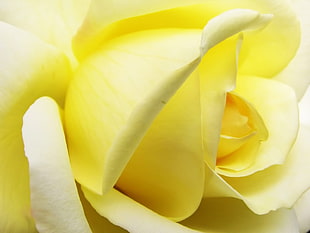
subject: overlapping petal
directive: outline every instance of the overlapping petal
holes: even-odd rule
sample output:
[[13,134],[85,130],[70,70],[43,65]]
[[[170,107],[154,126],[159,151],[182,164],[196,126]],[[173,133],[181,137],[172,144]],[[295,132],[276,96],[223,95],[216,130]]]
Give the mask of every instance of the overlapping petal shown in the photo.
[[63,54],[53,47],[41,41],[32,35],[2,22],[0,25],[0,49],[1,53],[0,62],[0,97],[1,101],[0,108],[0,132],[1,170],[0,180],[1,186],[0,190],[1,196],[0,201],[2,210],[0,214],[0,224],[2,232],[8,232],[33,231],[33,225],[30,210],[30,203],[28,165],[24,153],[21,133],[22,119],[23,114],[31,103],[41,95],[50,95],[61,102],[69,78],[71,74],[69,63]]
[[23,126],[22,131],[25,148],[25,152],[29,162],[30,174],[31,200],[32,213],[36,222],[36,226],[39,232],[80,233],[90,233],[91,231],[84,214],[72,173],[63,130],[62,125],[60,111],[57,104],[51,99],[47,97],[42,97],[35,102],[28,110],[24,116]]

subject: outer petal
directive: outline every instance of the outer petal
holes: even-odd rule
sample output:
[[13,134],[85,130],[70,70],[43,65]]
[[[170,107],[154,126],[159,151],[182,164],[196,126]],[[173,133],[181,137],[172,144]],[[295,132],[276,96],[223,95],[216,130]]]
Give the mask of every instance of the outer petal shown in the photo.
[[200,207],[194,215],[181,223],[184,225],[203,232],[240,233],[265,233],[269,232],[276,233],[298,233],[298,225],[296,217],[293,210],[283,209],[264,215],[257,215],[250,210],[239,200],[231,198],[212,198],[203,200]]
[[29,161],[30,173],[31,197],[32,213],[35,219],[38,232],[80,233],[86,233],[91,232],[84,214],[83,209],[77,191],[71,170],[69,158],[58,107],[56,103],[50,98],[44,97],[38,100],[29,108],[24,117],[24,123],[22,129],[26,155]]
[[0,203],[2,210],[0,214],[0,231],[5,232],[30,232],[32,228],[30,217],[30,200],[28,174],[28,165],[24,155],[23,145],[21,133],[22,117],[27,108],[35,99],[44,94],[53,96],[60,101],[63,97],[64,92],[67,82],[67,78],[71,75],[69,65],[64,55],[52,47],[44,43],[31,35],[4,23],[0,23],[0,49],[1,53],[0,60],[0,142],[0,149],[1,153],[0,158],[2,165],[0,179]]
[[310,16],[309,12],[310,8],[310,2],[307,0],[297,0],[292,2],[293,6],[301,23],[301,43],[296,55],[294,58],[284,70],[274,78],[278,80],[286,83],[295,89],[296,94],[299,100],[303,95],[310,83],[310,65],[309,67],[310,59],[310,42],[309,38],[310,32]]
[[125,229],[132,233],[140,233],[144,232],[153,233],[164,233],[168,232],[179,233],[198,233],[201,231],[196,231],[183,226],[157,214],[119,192],[114,189],[111,190],[106,194],[102,196],[96,194],[82,187],[82,189],[86,197],[90,202],[96,210],[100,214],[108,219],[114,224],[120,226]]
[[37,1],[12,0],[8,1],[0,1],[0,20],[16,26],[25,30],[31,32],[47,42],[54,45],[64,51],[70,56],[72,56],[71,45],[71,41],[73,36],[82,22],[87,12],[90,0],[45,0]]
[[[214,17],[228,10],[235,9],[250,9],[264,13],[274,14],[274,18],[268,27],[261,31],[253,33],[247,33],[247,38],[244,42],[240,57],[241,64],[240,70],[243,74],[265,76],[272,77],[286,66],[294,55],[299,45],[299,36],[300,38],[299,24],[290,4],[286,1],[278,0],[271,1],[267,0],[227,0],[211,1],[213,0],[191,1],[182,0],[180,1],[137,1],[115,5],[115,1],[106,2],[104,1],[93,1],[93,5],[81,29],[74,40],[74,47],[78,57],[82,59],[96,49],[99,45],[112,38],[125,34],[137,31],[162,28],[198,28],[202,29],[207,22]],[[109,12],[104,10],[109,8]]]

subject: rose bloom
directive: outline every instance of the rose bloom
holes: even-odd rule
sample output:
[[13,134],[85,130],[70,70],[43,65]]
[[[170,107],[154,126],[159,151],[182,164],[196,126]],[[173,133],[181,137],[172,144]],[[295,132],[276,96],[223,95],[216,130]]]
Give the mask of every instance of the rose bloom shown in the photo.
[[306,0],[226,0],[210,1],[206,0],[134,1],[83,0],[33,1],[12,0],[0,2],[0,130],[1,173],[0,178],[0,232],[18,233],[31,232],[83,233],[92,232],[178,233],[195,232],[239,232],[281,233],[306,232],[310,229],[309,222],[310,153],[309,94],[302,99],[310,82],[310,59],[309,18],[310,2]]

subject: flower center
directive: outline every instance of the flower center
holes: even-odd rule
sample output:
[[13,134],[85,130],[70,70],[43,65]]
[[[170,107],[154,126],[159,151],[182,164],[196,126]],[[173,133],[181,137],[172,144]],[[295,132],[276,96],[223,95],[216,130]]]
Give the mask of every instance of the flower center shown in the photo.
[[[219,145],[218,149],[217,160],[217,166],[222,167],[229,168],[229,163],[233,163],[241,159],[240,157],[242,150],[247,144],[258,143],[267,139],[268,137],[268,133],[263,121],[258,112],[248,103],[245,100],[233,93],[228,93],[226,99],[226,105],[222,121],[222,126]],[[250,165],[248,163],[253,161],[246,159],[242,167]]]

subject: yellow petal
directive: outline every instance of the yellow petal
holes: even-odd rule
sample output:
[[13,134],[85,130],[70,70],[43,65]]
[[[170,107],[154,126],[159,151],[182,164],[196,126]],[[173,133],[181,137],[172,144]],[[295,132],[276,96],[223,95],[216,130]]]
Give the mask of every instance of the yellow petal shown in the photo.
[[[258,141],[254,144],[250,145],[241,151],[236,152],[239,158],[246,158],[251,157],[255,158],[255,162],[241,170],[235,172],[229,169],[229,163],[222,168],[218,166],[217,171],[221,174],[229,176],[244,176],[266,168],[275,164],[282,164],[285,160],[288,153],[294,143],[298,129],[298,110],[297,103],[294,91],[288,86],[279,82],[267,79],[252,77],[240,77],[237,81],[237,86],[235,92],[249,102],[259,114],[265,125],[268,132],[268,139],[264,141]],[[243,161],[233,160],[238,163]]]
[[114,185],[153,120],[174,93],[197,65],[200,54],[199,49],[200,31],[164,30],[140,32],[116,39],[113,43],[106,44],[97,54],[83,64],[72,82],[68,92],[65,111],[67,136],[72,164],[76,179],[84,185],[98,193],[106,192]]
[[310,130],[306,128],[301,127],[298,137],[294,146],[290,152],[285,162],[281,165],[276,165],[246,177],[223,177],[227,183],[232,186],[235,190],[239,192],[243,199],[250,209],[259,214],[264,214],[272,210],[284,207],[287,208],[291,208],[301,195],[304,192],[310,187],[310,175],[309,171],[310,157],[309,155],[310,151],[309,141],[310,134]]
[[31,200],[32,212],[36,222],[36,226],[39,232],[80,233],[86,233],[91,232],[84,214],[83,209],[77,191],[72,173],[63,130],[60,113],[57,105],[53,100],[47,97],[42,97],[35,102],[28,110],[25,115],[22,129],[25,148],[25,152],[29,162],[30,174]]
[[90,0],[54,0],[32,1],[10,0],[9,2],[5,1],[0,1],[0,20],[32,33],[36,35],[44,41],[53,45],[64,51],[74,60],[71,47],[71,41],[73,36],[76,32],[86,15]]
[[[240,71],[244,74],[251,74],[271,77],[282,70],[290,61],[294,55],[299,45],[300,32],[298,20],[291,6],[288,2],[280,0],[271,1],[267,0],[220,0],[216,1],[210,0],[185,1],[138,1],[116,5],[115,1],[111,2],[94,1],[86,19],[78,34],[74,40],[75,50],[79,58],[82,58],[89,54],[107,40],[125,34],[143,30],[169,28],[175,28],[202,29],[207,22],[214,17],[228,10],[235,9],[251,9],[259,12],[275,15],[271,24],[263,30],[256,32],[249,32],[241,53],[241,62]],[[103,13],[106,9],[110,9],[107,13]],[[117,14],[114,14],[114,8]]]
[[[97,193],[105,192],[112,188],[142,138],[156,116],[164,105],[177,90],[199,63],[201,58],[200,47],[202,52],[229,36],[238,31],[256,28],[258,23],[255,19],[260,16],[257,12],[248,10],[236,10],[237,14],[233,12],[227,12],[213,19],[212,23],[204,28],[203,35],[210,40],[200,43],[201,32],[197,30],[182,30],[176,29],[143,31],[116,38],[102,47],[100,51],[88,59],[77,73],[77,77],[73,81],[68,93],[65,114],[70,154],[75,175],[79,182]],[[237,16],[239,24],[232,27],[235,28],[227,33],[225,29],[232,26],[230,22]],[[246,23],[240,21],[242,14]],[[231,77],[228,77],[231,85]],[[217,84],[216,88],[222,86]]]
[[60,101],[63,97],[67,83],[67,79],[70,75],[70,69],[65,56],[55,49],[31,35],[4,23],[0,23],[0,49],[1,53],[0,60],[0,97],[1,101],[0,108],[0,146],[2,166],[0,178],[1,187],[0,190],[0,204],[3,210],[0,214],[0,230],[6,232],[22,232],[33,229],[33,225],[30,216],[30,203],[28,165],[24,153],[21,133],[22,117],[27,108],[35,99],[44,94],[53,96]]
[[202,201],[202,204],[195,214],[181,223],[184,225],[196,230],[200,230],[202,232],[213,232],[246,233],[250,232],[257,233],[275,232],[280,233],[298,233],[298,225],[295,214],[292,210],[285,209],[281,209],[275,212],[270,213],[266,215],[257,215],[249,209],[239,200],[232,198],[210,198]]
[[183,85],[165,106],[155,119],[130,160],[116,184],[116,188],[138,202],[162,215],[178,221],[187,217],[193,213],[198,207],[202,197],[204,182],[204,159],[202,147],[201,126],[200,98],[199,91],[199,76],[194,73]]
[[183,226],[153,212],[147,208],[114,189],[111,190],[106,194],[102,196],[96,194],[82,187],[82,189],[86,197],[90,202],[96,210],[97,212],[111,221],[112,223],[125,229],[132,233],[137,233],[146,232],[150,233],[161,232],[186,233],[198,233],[201,231],[196,231],[189,228]]

